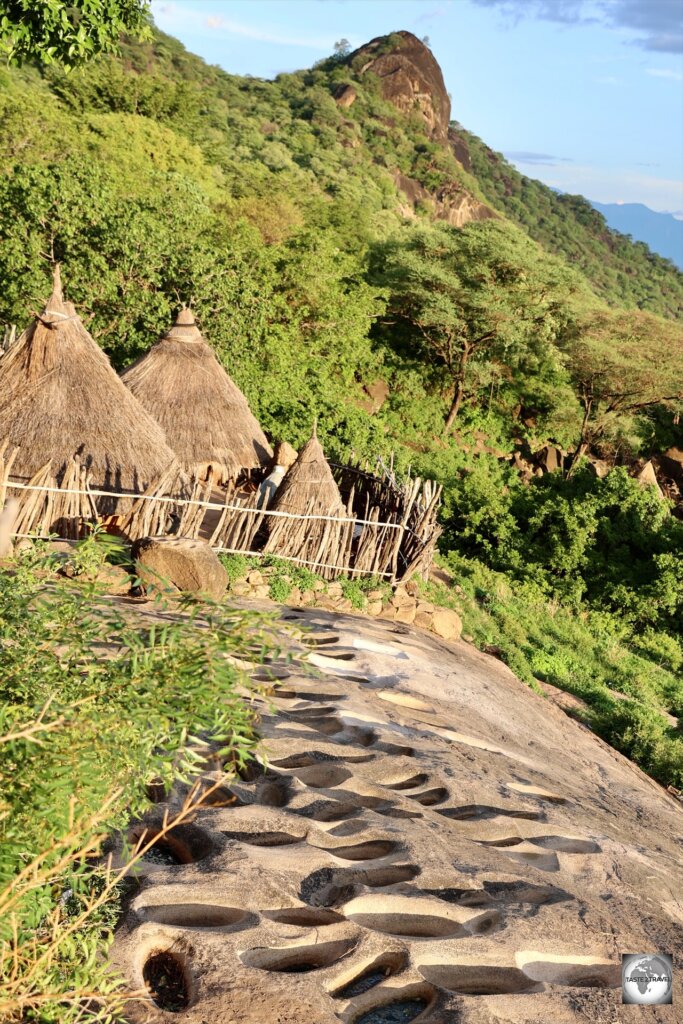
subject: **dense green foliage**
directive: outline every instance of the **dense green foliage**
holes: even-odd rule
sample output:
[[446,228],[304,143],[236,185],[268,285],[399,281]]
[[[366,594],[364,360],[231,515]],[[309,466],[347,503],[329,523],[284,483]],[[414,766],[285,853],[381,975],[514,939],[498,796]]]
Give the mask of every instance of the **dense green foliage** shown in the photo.
[[[403,115],[382,100],[378,84],[344,48],[311,70],[280,75],[272,82],[239,78],[207,65],[170,38],[156,32],[148,43],[124,43],[122,59],[106,57],[68,76],[56,66],[0,73],[0,320],[22,325],[47,293],[51,259],[62,260],[67,291],[118,369],[129,363],[165,330],[179,302],[192,299],[203,329],[270,434],[300,445],[317,414],[321,438],[329,455],[395,456],[395,467],[438,478],[445,486],[443,549],[487,572],[504,573],[509,585],[586,616],[585,635],[602,644],[596,616],[604,616],[643,660],[678,648],[681,625],[680,525],[667,504],[629,480],[624,469],[602,481],[583,473],[577,456],[569,480],[558,473],[525,486],[506,459],[522,448],[532,454],[551,444],[627,467],[674,444],[682,446],[683,344],[680,317],[683,277],[668,262],[606,229],[603,219],[578,198],[561,196],[521,176],[469,134],[472,174],[456,159],[453,149],[430,140],[418,111]],[[438,194],[443,189],[493,205],[502,216],[456,229],[439,219]],[[409,214],[395,184],[399,172],[426,190]],[[385,382],[389,395],[379,411],[370,414],[364,386]],[[341,86],[353,84],[356,100],[342,109],[333,98]],[[603,685],[619,688],[619,678],[604,662]],[[280,596],[296,582],[278,575]],[[634,753],[647,768],[649,755]]]
[[[266,621],[254,614],[205,605],[186,606],[186,618],[136,620],[99,598],[95,585],[58,582],[48,571],[55,566],[41,553],[27,552],[0,573],[0,978],[0,1019],[62,1023],[83,1018],[82,991],[114,994],[114,978],[108,978],[101,957],[116,912],[116,884],[97,857],[103,838],[149,806],[145,785],[155,777],[166,787],[179,776],[191,777],[202,766],[201,747],[211,742],[232,763],[244,762],[255,742],[253,706],[243,697],[254,685],[234,665],[231,655],[248,656],[257,662],[276,649]],[[85,541],[79,564],[83,569],[95,556],[93,542]],[[95,1007],[87,1019],[101,1019]]]
[[119,36],[124,32],[149,36],[148,22],[149,0],[1,0],[0,5],[0,54],[4,54],[10,62],[21,63],[31,59],[47,65],[57,62],[66,69],[76,67],[103,52],[119,52]]
[[530,486],[522,485],[518,474],[490,458],[479,458],[476,467],[462,478],[456,490],[449,495],[447,547],[458,547],[463,553],[480,560],[520,583],[532,582],[546,597],[556,599],[578,612],[583,606],[618,614],[623,627],[635,630],[662,629],[683,637],[683,522],[673,517],[653,488],[644,488],[618,467],[601,480],[585,468],[566,481],[557,473],[534,479]]

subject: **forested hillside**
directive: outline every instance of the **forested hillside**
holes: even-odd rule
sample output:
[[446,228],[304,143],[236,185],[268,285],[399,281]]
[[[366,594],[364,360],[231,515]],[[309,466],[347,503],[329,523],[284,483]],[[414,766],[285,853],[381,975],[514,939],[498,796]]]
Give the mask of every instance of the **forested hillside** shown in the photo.
[[671,260],[652,252],[645,243],[636,241],[610,228],[601,214],[583,196],[558,193],[539,181],[526,177],[475,135],[457,125],[453,132],[465,145],[471,168],[489,202],[526,231],[546,249],[564,257],[590,281],[594,290],[610,304],[636,307],[674,318],[683,316],[683,278]]
[[[682,444],[683,336],[680,324],[683,277],[670,263],[608,230],[602,218],[581,197],[561,196],[522,176],[465,130],[449,123],[448,100],[437,65],[426,48],[406,32],[385,37],[352,54],[339,53],[313,68],[268,81],[232,76],[192,56],[176,41],[157,32],[150,43],[125,44],[121,59],[104,58],[68,75],[56,68],[0,71],[0,322],[22,326],[49,292],[50,264],[60,259],[67,293],[89,320],[89,330],[121,369],[158,339],[180,302],[191,301],[204,330],[271,436],[301,444],[315,415],[329,455],[395,456],[395,466],[438,478],[445,484],[444,555],[477,610],[477,641],[497,647],[525,679],[544,678],[584,696],[594,726],[664,780],[683,779],[680,739],[660,712],[682,714],[683,525],[663,499],[628,476],[638,461]],[[515,451],[529,459],[549,445],[565,450],[564,472],[520,475],[511,459]],[[580,458],[585,456],[619,467],[602,480]],[[633,698],[615,701],[612,688]]]

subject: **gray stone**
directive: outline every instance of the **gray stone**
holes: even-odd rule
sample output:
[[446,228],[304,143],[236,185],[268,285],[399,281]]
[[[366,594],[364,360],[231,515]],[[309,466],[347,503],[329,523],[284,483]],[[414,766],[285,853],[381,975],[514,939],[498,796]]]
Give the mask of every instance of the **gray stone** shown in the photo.
[[636,477],[636,480],[643,486],[655,487],[659,497],[663,499],[664,495],[659,485],[654,465],[652,461],[647,461]]
[[418,609],[415,616],[414,625],[426,630],[432,630],[433,616],[433,611],[422,610]]
[[415,601],[411,599],[411,603],[402,605],[396,609],[395,621],[407,624],[411,624],[414,622],[416,615],[416,605]]
[[439,636],[447,640],[455,640],[459,639],[462,631],[462,623],[458,614],[451,609],[443,608],[436,608],[433,613],[432,618],[432,630]]
[[197,539],[166,537],[145,537],[135,543],[132,553],[138,562],[141,579],[146,586],[163,584],[164,580],[169,582],[179,591],[191,593],[201,593],[217,600],[224,595],[228,581],[227,573],[215,553],[205,541]]
[[121,566],[112,565],[105,563],[99,569],[97,575],[97,582],[104,585],[109,592],[113,594],[125,594],[130,590],[132,581],[128,572]]

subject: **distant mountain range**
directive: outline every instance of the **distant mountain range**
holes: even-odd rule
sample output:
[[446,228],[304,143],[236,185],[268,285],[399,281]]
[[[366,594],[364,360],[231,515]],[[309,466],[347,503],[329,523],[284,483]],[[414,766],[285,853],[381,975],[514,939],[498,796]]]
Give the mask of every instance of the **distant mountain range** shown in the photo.
[[657,212],[640,203],[615,203],[605,204],[591,201],[591,205],[603,215],[609,227],[622,233],[629,235],[635,240],[645,242],[651,250],[673,261],[683,271],[683,221],[676,219],[672,214]]

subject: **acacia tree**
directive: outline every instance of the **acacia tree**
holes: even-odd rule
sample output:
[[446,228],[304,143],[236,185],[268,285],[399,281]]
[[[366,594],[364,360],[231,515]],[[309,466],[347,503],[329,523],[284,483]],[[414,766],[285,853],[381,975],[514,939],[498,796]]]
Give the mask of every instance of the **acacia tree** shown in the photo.
[[394,333],[397,326],[413,349],[417,344],[427,358],[444,369],[449,382],[450,402],[443,430],[448,435],[465,399],[472,363],[487,360],[513,370],[532,354],[540,355],[564,327],[569,317],[568,296],[577,287],[572,273],[517,230],[497,221],[487,221],[456,229],[439,226],[412,228],[374,250],[373,272],[377,281],[388,289],[390,297],[385,328]]
[[573,331],[565,335],[565,360],[584,412],[574,465],[585,453],[591,444],[603,437],[611,422],[618,417],[635,413],[655,405],[679,402],[683,396],[683,327],[640,310],[630,311],[593,310],[578,320]]
[[0,51],[10,63],[20,64],[27,61],[35,61],[44,65],[58,63],[68,70],[81,65],[102,52],[118,53],[120,34],[128,33],[140,38],[146,37],[149,31],[149,0],[0,0]]

